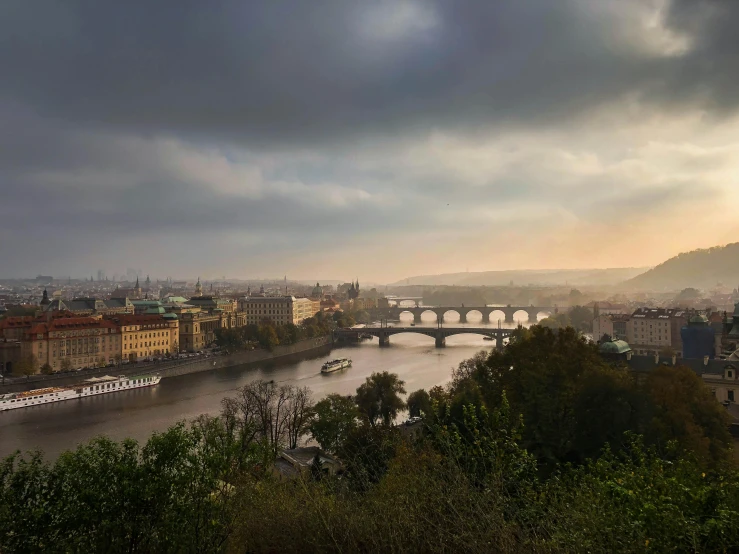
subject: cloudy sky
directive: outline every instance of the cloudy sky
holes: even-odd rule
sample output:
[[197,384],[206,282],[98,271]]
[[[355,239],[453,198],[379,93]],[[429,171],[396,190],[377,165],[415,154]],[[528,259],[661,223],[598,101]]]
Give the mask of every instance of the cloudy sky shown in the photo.
[[157,276],[347,278],[386,282],[416,274],[476,270],[645,266],[655,264],[679,252],[739,240],[739,2],[733,0],[512,0],[160,1],[156,2],[5,0],[0,4],[0,276],[89,274],[103,268],[111,275],[132,266]]

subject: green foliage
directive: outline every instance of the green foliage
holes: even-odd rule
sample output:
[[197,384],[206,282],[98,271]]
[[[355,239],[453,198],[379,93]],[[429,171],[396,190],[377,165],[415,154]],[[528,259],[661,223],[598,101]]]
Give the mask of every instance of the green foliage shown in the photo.
[[19,376],[26,376],[36,374],[38,371],[38,361],[34,355],[28,355],[23,357],[17,362],[13,365],[13,373]]
[[734,550],[739,541],[739,479],[735,472],[724,473],[704,472],[690,458],[679,458],[676,451],[667,460],[653,449],[645,448],[640,438],[630,434],[626,439],[626,446],[618,455],[607,450],[599,459],[577,469],[565,470],[561,476],[546,483],[542,496],[547,499],[540,517],[548,522],[548,544],[564,551],[590,551],[613,552],[654,551],[663,552],[672,551],[717,552]]
[[4,459],[0,471],[0,551],[20,551],[151,552],[155,551],[210,552],[219,551],[227,536],[230,525],[228,483],[233,475],[222,450],[209,447],[210,438],[194,427],[189,430],[180,424],[163,433],[154,435],[142,449],[132,439],[117,443],[105,438],[96,439],[72,452],[63,453],[54,464],[45,463],[39,453],[26,458],[17,455]]
[[667,366],[659,366],[651,372],[642,387],[649,398],[652,416],[645,426],[644,433],[648,440],[663,451],[669,441],[674,441],[683,453],[689,453],[697,459],[700,464],[706,467],[712,467],[731,458],[732,441],[728,430],[730,419],[725,409],[715,399],[703,382],[691,369],[684,366],[673,367]]
[[40,373],[45,375],[49,375],[53,373],[53,369],[51,365],[47,363],[45,363],[41,366],[40,371]]
[[562,329],[571,326],[571,322],[568,314],[563,312],[559,312],[543,319],[538,323],[539,326],[544,327],[555,330],[558,329]]
[[514,341],[502,352],[494,351],[484,360],[479,356],[462,364],[455,373],[450,391],[450,411],[455,418],[461,419],[461,407],[470,404],[496,409],[505,391],[515,413],[522,414],[525,424],[521,444],[537,458],[542,468],[550,471],[563,462],[583,463],[586,459],[597,455],[606,444],[616,451],[622,447],[623,432],[630,431],[645,434],[648,443],[662,447],[673,439],[684,452],[693,452],[707,467],[730,458],[726,415],[697,376],[691,370],[662,367],[655,369],[646,381],[640,382],[627,370],[615,368],[601,359],[595,346],[587,343],[572,327],[555,331],[534,325],[528,338]]
[[441,405],[437,404],[437,418],[430,428],[430,436],[436,447],[466,473],[473,482],[480,485],[494,481],[498,483],[506,482],[515,487],[533,479],[535,467],[535,459],[519,446],[523,424],[520,417],[514,416],[504,392],[499,408],[490,412],[484,405],[466,404],[460,402],[461,418],[453,413],[452,404]]
[[375,372],[357,389],[356,402],[360,413],[371,426],[375,426],[379,419],[385,425],[389,425],[396,418],[397,414],[405,408],[405,404],[399,394],[405,394],[404,382],[397,375],[386,371],[381,373]]
[[[309,389],[260,381],[250,383],[225,400],[219,417],[203,416],[155,435],[142,447],[130,440],[95,439],[49,464],[39,454],[15,455],[0,462],[0,552],[53,551],[78,552],[406,552],[623,552],[735,551],[739,542],[739,475],[732,460],[726,413],[690,368],[660,366],[642,379],[600,358],[596,348],[571,327],[554,331],[537,325],[524,333],[521,329],[503,352],[482,353],[459,365],[448,386],[416,391],[407,398],[411,414],[424,412],[424,424],[413,428],[391,425],[403,405],[404,382],[389,372],[372,374],[352,398],[333,394],[313,405]],[[307,432],[344,465],[341,479],[324,474],[319,458],[293,480],[273,478],[273,463],[281,448],[296,446]]]
[[354,318],[351,314],[342,311],[338,311],[333,313],[333,321],[337,327],[344,328],[353,326],[356,322]]
[[567,314],[571,325],[576,329],[582,332],[592,332],[594,315],[592,309],[582,306],[577,305],[570,308]]
[[343,462],[346,468],[346,474],[354,488],[364,490],[377,483],[386,472],[401,441],[397,428],[386,426],[374,426],[364,423],[350,429],[345,438],[338,448],[336,453]]
[[267,324],[263,324],[259,326],[258,340],[261,347],[267,350],[272,351],[274,347],[279,344],[279,339],[276,331],[274,326]]
[[340,445],[345,442],[348,436],[356,427],[360,415],[353,398],[335,394],[330,394],[315,405],[315,418],[311,421],[309,429],[311,435],[319,444],[322,449],[328,452],[336,452]]
[[266,320],[259,325],[251,324],[239,328],[229,329],[215,329],[216,345],[230,351],[236,351],[251,347],[256,343],[261,347],[270,350],[277,345],[289,345],[308,338],[328,335],[331,331],[331,325],[319,313],[315,317],[306,319],[301,326],[297,326],[292,323],[276,326],[273,322]]
[[427,391],[421,389],[411,393],[408,397],[407,402],[407,408],[411,417],[418,417],[427,414],[431,414],[433,410],[431,397]]

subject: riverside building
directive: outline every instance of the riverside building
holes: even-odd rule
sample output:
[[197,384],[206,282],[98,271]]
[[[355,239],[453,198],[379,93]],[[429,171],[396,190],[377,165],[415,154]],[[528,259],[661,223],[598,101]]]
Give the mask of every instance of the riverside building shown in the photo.
[[240,308],[245,314],[247,324],[258,324],[266,320],[270,321],[277,325],[283,325],[289,323],[299,325],[306,319],[315,315],[315,303],[309,298],[298,298],[291,296],[277,296],[273,297],[263,296],[243,297],[239,302]]
[[121,338],[121,358],[125,360],[134,361],[178,353],[179,331],[179,321],[175,314],[165,314],[163,315],[125,315],[114,317],[108,320],[118,327]]

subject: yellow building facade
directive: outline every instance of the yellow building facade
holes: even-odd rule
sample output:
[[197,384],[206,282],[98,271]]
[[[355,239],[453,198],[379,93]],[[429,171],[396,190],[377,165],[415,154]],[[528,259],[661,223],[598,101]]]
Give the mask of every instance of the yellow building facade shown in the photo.
[[176,354],[179,350],[179,320],[174,317],[168,317],[160,315],[125,315],[109,319],[120,329],[121,343],[121,353],[122,359],[132,361],[155,357],[164,356],[168,354]]

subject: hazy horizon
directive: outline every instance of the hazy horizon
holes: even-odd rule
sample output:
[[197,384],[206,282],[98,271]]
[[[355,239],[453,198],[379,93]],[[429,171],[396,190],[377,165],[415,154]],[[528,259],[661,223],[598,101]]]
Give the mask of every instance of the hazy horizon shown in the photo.
[[1,66],[0,97],[0,272],[9,276],[112,274],[133,266],[153,275],[250,276],[275,274],[302,281],[314,275],[359,277],[363,282],[390,283],[417,275],[469,272],[652,267],[679,253],[734,242],[738,236],[739,174],[739,38],[733,23],[739,19],[739,2],[676,0],[589,0],[502,2],[396,0],[373,2],[333,1],[287,4],[265,1],[167,4],[21,2],[12,0],[0,5]]

